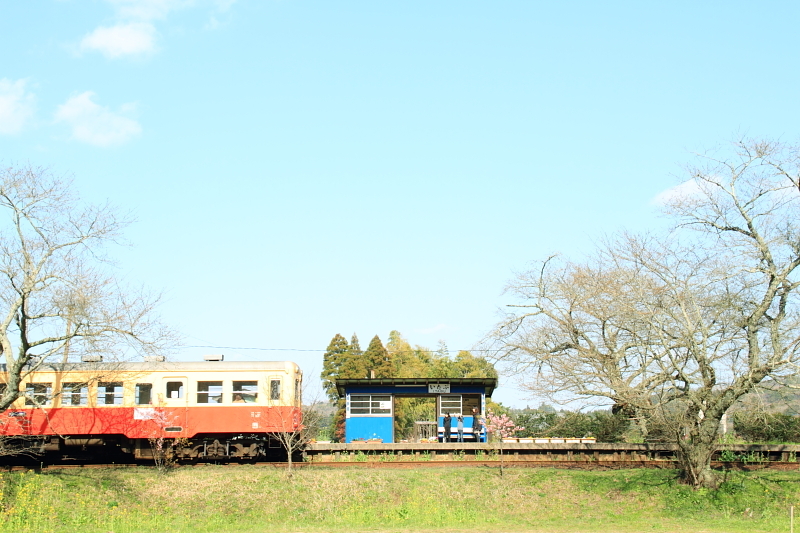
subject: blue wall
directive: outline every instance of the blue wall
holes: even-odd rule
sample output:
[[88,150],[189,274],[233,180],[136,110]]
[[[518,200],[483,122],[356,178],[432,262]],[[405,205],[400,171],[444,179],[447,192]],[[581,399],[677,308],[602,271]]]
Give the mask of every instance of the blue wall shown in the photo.
[[372,438],[382,438],[384,443],[393,443],[393,420],[391,416],[384,417],[368,416],[364,417],[353,417],[346,419],[346,432],[345,439],[348,443],[357,438],[369,439]]
[[[380,438],[386,443],[393,443],[393,418],[389,416],[357,416],[346,417],[345,426],[345,442],[349,443],[356,439]],[[421,397],[433,397],[438,395],[427,394],[427,386],[411,387],[399,387],[387,385],[371,386],[355,386],[347,388],[347,394],[372,394],[407,395],[417,395]],[[450,394],[481,394],[481,406],[485,405],[486,400],[484,394],[484,387],[452,386]],[[472,416],[465,416],[465,427],[471,427]],[[452,430],[456,432],[456,423],[454,419]],[[439,427],[442,427],[442,417],[439,417]]]

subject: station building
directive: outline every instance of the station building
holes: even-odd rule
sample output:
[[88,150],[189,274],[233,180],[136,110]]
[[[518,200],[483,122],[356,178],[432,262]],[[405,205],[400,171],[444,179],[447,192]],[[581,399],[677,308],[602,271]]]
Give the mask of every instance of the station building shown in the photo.
[[464,441],[469,442],[486,442],[485,424],[481,424],[481,430],[478,435],[473,435],[473,408],[477,409],[478,417],[485,418],[486,400],[491,397],[497,385],[497,378],[379,378],[375,379],[337,379],[336,386],[340,397],[346,399],[345,442],[362,441],[380,441],[386,443],[397,443],[394,432],[395,399],[406,397],[434,397],[436,404],[436,421],[418,421],[423,434],[432,435],[441,441],[444,437],[444,416],[449,413],[452,417],[451,438],[454,442],[457,429],[456,416],[462,415],[464,420]]

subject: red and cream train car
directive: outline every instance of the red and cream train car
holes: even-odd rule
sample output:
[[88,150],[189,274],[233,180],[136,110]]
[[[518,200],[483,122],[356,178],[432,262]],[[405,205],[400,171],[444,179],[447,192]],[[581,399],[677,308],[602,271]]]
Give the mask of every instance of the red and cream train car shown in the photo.
[[223,361],[217,360],[198,362],[85,363],[44,365],[24,378],[20,390],[25,393],[8,409],[0,414],[0,435],[35,440],[40,437],[41,449],[74,457],[83,454],[99,455],[101,451],[128,453],[139,459],[152,457],[150,439],[160,437],[175,439],[177,456],[194,459],[254,458],[275,457],[282,455],[278,434],[297,431],[300,425],[302,372],[294,362],[243,362]]

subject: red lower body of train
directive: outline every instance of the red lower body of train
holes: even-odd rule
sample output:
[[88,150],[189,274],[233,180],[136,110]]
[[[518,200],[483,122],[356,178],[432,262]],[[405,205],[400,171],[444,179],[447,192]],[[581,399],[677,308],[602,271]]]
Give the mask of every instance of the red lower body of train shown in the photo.
[[155,443],[167,444],[175,458],[194,460],[258,459],[269,460],[284,460],[286,455],[281,436],[297,432],[300,426],[301,414],[299,407],[283,406],[266,406],[255,404],[234,404],[172,407],[126,407],[122,406],[10,409],[0,414],[0,436],[5,436],[6,447],[17,446],[29,453],[56,453],[68,458],[101,459],[105,456],[126,455],[138,460],[153,459]]

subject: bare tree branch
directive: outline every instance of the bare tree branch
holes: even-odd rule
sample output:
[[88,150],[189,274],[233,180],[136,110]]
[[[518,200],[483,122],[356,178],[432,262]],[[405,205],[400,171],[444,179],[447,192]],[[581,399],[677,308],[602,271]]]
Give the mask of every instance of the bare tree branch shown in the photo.
[[91,205],[83,202],[75,195],[70,182],[55,175],[47,169],[29,166],[0,168],[0,352],[5,361],[7,384],[0,397],[0,410],[8,408],[24,391],[20,390],[24,377],[44,363],[75,361],[88,354],[100,354],[108,360],[121,360],[137,354],[163,354],[177,343],[176,333],[161,323],[155,312],[161,296],[139,288],[127,287],[120,283],[105,252],[108,245],[118,243],[129,220],[107,205]]
[[731,152],[700,154],[697,166],[690,169],[689,191],[671,196],[664,207],[675,219],[674,231],[669,235],[622,236],[599,247],[594,257],[579,263],[549,257],[539,267],[521,275],[508,289],[516,301],[511,306],[525,312],[508,314],[488,337],[489,347],[512,371],[526,376],[525,385],[533,392],[544,397],[605,397],[634,413],[646,436],[649,424],[666,428],[678,446],[686,480],[696,486],[714,484],[709,462],[715,446],[718,423],[729,407],[768,377],[775,378],[796,372],[800,339],[800,317],[797,292],[800,255],[800,148],[779,143],[745,140],[736,141]]

